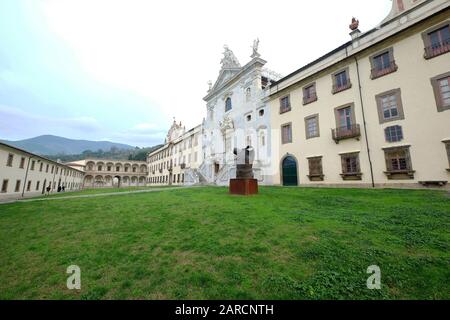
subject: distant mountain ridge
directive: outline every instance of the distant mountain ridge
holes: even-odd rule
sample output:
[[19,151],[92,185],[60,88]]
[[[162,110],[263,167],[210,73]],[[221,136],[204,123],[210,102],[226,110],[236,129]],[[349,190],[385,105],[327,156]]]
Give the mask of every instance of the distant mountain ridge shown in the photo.
[[114,147],[118,149],[127,150],[135,149],[135,147],[126,144],[116,143],[108,141],[100,141],[78,140],[51,135],[43,135],[33,138],[15,141],[0,140],[5,143],[40,155],[53,155],[64,154],[69,155],[80,154],[87,150],[95,151],[102,150],[106,151]]

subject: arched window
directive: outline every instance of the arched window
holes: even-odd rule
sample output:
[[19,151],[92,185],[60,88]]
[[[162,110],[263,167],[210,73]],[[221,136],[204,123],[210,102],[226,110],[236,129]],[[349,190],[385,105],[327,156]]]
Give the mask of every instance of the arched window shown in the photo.
[[232,109],[232,102],[230,97],[228,97],[225,102],[225,112],[226,112]]

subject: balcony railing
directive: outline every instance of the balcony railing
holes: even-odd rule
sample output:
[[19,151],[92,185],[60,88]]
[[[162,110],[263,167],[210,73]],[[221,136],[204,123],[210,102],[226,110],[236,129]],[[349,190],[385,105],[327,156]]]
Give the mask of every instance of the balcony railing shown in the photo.
[[333,94],[335,94],[348,89],[352,87],[352,85],[350,81],[347,82],[347,83],[343,85],[339,85],[333,84],[332,91]]
[[360,129],[360,125],[358,124],[354,124],[354,125],[342,127],[334,129],[332,129],[332,136],[333,140],[338,144],[340,140],[352,138],[359,138],[361,134]]
[[383,76],[393,72],[397,71],[398,67],[395,62],[395,60],[393,60],[389,62],[389,65],[384,68],[380,69],[381,68],[372,68],[371,71],[371,79],[375,79]]
[[311,103],[315,101],[317,101],[317,99],[318,99],[316,94],[312,94],[312,95],[308,97],[304,96],[303,99],[303,105],[305,105]]
[[443,42],[436,45],[425,47],[424,59],[430,59],[445,53],[450,52],[450,39],[447,39],[447,40]]

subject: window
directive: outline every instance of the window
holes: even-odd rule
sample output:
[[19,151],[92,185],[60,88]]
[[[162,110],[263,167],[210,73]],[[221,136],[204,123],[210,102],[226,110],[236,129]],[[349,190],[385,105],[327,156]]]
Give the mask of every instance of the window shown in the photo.
[[403,138],[402,127],[397,125],[396,126],[392,126],[385,128],[385,137],[387,142],[397,142],[402,140]]
[[34,172],[35,166],[35,160],[33,160],[31,164],[31,170],[33,170]]
[[282,133],[282,144],[291,143],[292,141],[292,128],[291,124],[286,124],[281,127]]
[[55,168],[54,165],[53,165],[51,169],[51,173],[53,174]]
[[46,173],[48,173],[49,169],[49,164],[47,164],[46,167]]
[[449,163],[449,167],[448,171],[450,171],[450,141],[446,141],[443,143],[445,143],[447,155]]
[[308,139],[321,136],[320,135],[319,130],[319,115],[317,114],[305,118],[305,125],[306,135],[306,139]]
[[36,184],[36,191],[38,191],[40,186],[40,181],[37,181]]
[[252,119],[251,115],[247,115],[246,118],[246,119],[248,122],[251,121],[251,117]]
[[42,172],[43,168],[43,164],[41,161],[39,171]]
[[400,89],[397,89],[382,93],[376,96],[377,107],[378,109],[379,122],[380,124],[391,121],[400,120],[404,119],[404,115],[401,98],[401,93]]
[[371,65],[371,79],[375,79],[396,71],[398,68],[395,62],[393,54],[393,47],[385,50],[370,57]]
[[425,51],[424,55],[425,59],[430,59],[450,51],[450,21],[445,22],[423,33],[422,36],[425,46]]
[[2,187],[1,191],[2,193],[6,193],[7,192],[8,184],[9,179],[8,181],[8,179],[4,179],[2,183]]
[[433,88],[434,93],[438,112],[441,112],[450,109],[450,72],[443,74],[438,76],[431,79],[431,83]]
[[227,112],[231,110],[232,108],[232,102],[230,97],[227,97],[225,103],[225,112]]
[[335,108],[336,128],[332,130],[332,137],[338,144],[340,140],[351,138],[360,138],[360,126],[355,122],[354,104],[352,103]]
[[348,153],[346,154],[341,154],[342,173],[341,175],[344,180],[361,180],[362,173],[360,172],[359,153]]
[[313,102],[317,100],[316,88],[316,84],[314,83],[303,88],[303,105],[305,105]]
[[16,180],[15,191],[15,192],[19,192],[20,190],[20,188],[21,180]]
[[385,152],[386,168],[387,169],[385,173],[388,177],[388,179],[414,179],[414,172],[412,168],[409,150],[409,146],[403,146],[401,147],[385,148],[384,151]]
[[319,157],[312,157],[308,158],[309,168],[309,173],[308,178],[312,181],[323,181],[324,179],[322,164],[322,156],[317,156]]
[[351,84],[349,76],[349,69],[347,68],[344,70],[342,70],[332,75],[333,85],[332,93],[335,94],[337,93],[345,90],[351,88]]
[[283,97],[280,100],[280,113],[284,113],[289,111],[291,110],[290,101],[290,95]]
[[260,117],[264,116],[264,109],[260,109],[259,112],[259,116],[262,116]]
[[116,166],[116,172],[119,172],[120,171],[120,167],[118,166]]
[[12,154],[8,154],[7,163],[6,165],[10,167],[12,167],[13,163],[13,161],[14,155]]
[[30,191],[32,182],[31,180],[27,182],[27,191]]
[[21,157],[21,159],[20,163],[19,168],[23,169],[25,164],[25,158],[23,157]]
[[107,171],[111,171],[112,166],[111,168],[111,166],[107,166]]

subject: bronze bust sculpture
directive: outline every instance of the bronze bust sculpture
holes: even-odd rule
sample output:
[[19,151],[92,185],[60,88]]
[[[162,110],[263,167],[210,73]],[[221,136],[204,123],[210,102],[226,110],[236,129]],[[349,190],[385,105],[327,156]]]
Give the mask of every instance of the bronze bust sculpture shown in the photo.
[[233,153],[237,156],[236,159],[236,166],[237,164],[236,173],[236,179],[252,179],[254,178],[252,166],[253,164],[254,154],[254,150],[251,146],[247,146],[246,148],[239,150],[235,147]]

